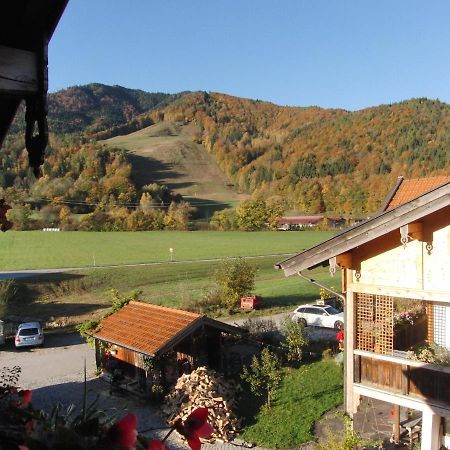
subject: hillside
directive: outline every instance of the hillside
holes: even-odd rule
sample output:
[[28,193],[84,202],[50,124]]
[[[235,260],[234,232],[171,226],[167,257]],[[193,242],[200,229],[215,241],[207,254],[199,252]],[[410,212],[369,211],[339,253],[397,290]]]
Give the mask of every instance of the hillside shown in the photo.
[[204,205],[202,209],[206,208],[209,212],[226,207],[232,206],[245,196],[236,193],[212,156],[207,152],[203,146],[195,141],[201,129],[193,123],[185,124],[166,121],[162,122],[127,135],[114,137],[104,141],[108,146],[123,148],[129,151],[128,156],[133,168],[132,177],[138,187],[155,182],[166,185],[176,194],[180,194],[193,205]]
[[[48,95],[48,104],[49,112],[48,116],[49,130],[55,134],[75,134],[94,137],[96,133],[126,125],[130,128],[138,116],[153,109],[166,106],[184,94],[147,93],[141,90],[131,89],[119,86],[110,86],[97,83],[93,83],[82,86],[74,86]],[[18,113],[10,131],[12,135],[24,129],[24,111],[23,106]],[[137,130],[152,123],[139,121],[135,125]]]
[[[399,175],[411,178],[431,175],[450,175],[450,106],[437,100],[414,99],[395,104],[377,106],[354,112],[316,107],[283,107],[261,101],[234,97],[218,93],[195,92],[172,95],[139,91],[120,87],[93,84],[71,88],[49,95],[49,126],[52,133],[52,167],[46,164],[46,173],[50,177],[77,179],[79,171],[75,156],[76,148],[70,150],[72,161],[70,168],[63,158],[58,160],[58,150],[71,142],[99,140],[111,147],[125,148],[128,153],[120,156],[121,164],[132,163],[130,181],[134,181],[139,189],[133,197],[135,202],[141,197],[140,187],[155,182],[166,184],[176,193],[180,193],[193,203],[212,204],[212,210],[233,204],[246,196],[278,197],[286,201],[286,208],[307,212],[364,216],[377,210],[386,194]],[[34,181],[28,177],[23,146],[23,132],[17,134],[23,124],[19,114],[3,152],[0,188],[33,186]],[[91,190],[85,188],[76,199],[85,200]]]
[[214,93],[192,93],[174,102],[163,110],[165,120],[194,123],[201,128],[198,139],[215,158],[222,169],[240,190],[258,196],[280,195],[288,201],[290,207],[314,213],[323,212],[362,215],[376,211],[384,197],[399,175],[410,177],[450,174],[450,106],[437,100],[415,99],[391,105],[384,105],[353,112],[329,109],[280,107],[272,104]]

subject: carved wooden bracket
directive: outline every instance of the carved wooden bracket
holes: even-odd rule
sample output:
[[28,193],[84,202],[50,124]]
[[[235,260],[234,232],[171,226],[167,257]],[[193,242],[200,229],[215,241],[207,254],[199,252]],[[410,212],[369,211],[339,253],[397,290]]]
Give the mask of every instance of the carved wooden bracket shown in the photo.
[[400,241],[405,248],[409,241],[414,239],[417,240],[423,240],[423,222],[412,222],[412,223],[404,225],[400,227],[400,237],[401,235]]

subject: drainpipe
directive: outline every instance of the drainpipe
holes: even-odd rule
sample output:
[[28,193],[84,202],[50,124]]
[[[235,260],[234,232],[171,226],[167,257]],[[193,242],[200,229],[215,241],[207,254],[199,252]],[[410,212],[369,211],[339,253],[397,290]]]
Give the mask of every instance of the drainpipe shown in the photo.
[[[298,274],[300,277],[317,286],[323,289],[341,299],[344,307],[344,319],[346,316],[346,297],[343,295],[325,286],[319,282],[313,279],[306,276],[299,271]],[[344,411],[347,411],[347,404],[346,397],[347,383],[346,379],[347,367],[347,359],[344,354]]]
[[299,271],[298,274],[300,277],[317,286],[329,292],[342,300],[344,306],[345,308],[345,300],[346,300],[345,296],[329,288],[315,280],[306,276]]

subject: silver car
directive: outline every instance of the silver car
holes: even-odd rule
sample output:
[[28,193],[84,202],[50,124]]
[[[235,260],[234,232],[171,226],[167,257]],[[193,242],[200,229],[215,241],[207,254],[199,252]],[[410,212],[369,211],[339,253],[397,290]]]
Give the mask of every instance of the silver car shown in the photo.
[[292,320],[296,322],[301,323],[305,326],[309,325],[337,329],[335,330],[343,329],[344,325],[344,313],[339,311],[330,305],[302,305],[295,309],[292,316]]
[[39,322],[27,322],[19,325],[15,338],[15,347],[36,346],[43,345],[44,341],[44,334],[42,326]]

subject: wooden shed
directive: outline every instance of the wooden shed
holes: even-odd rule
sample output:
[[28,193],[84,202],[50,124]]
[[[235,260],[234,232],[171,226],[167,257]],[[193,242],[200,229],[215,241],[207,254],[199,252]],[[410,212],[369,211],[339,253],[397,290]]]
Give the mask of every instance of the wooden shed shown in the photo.
[[224,334],[241,334],[241,329],[204,316],[186,311],[139,302],[132,301],[120,310],[102,320],[98,330],[94,334],[97,366],[110,375],[125,380],[147,393],[159,392],[173,384],[180,375],[200,366],[205,366],[220,371],[223,365],[222,352],[222,340]]

